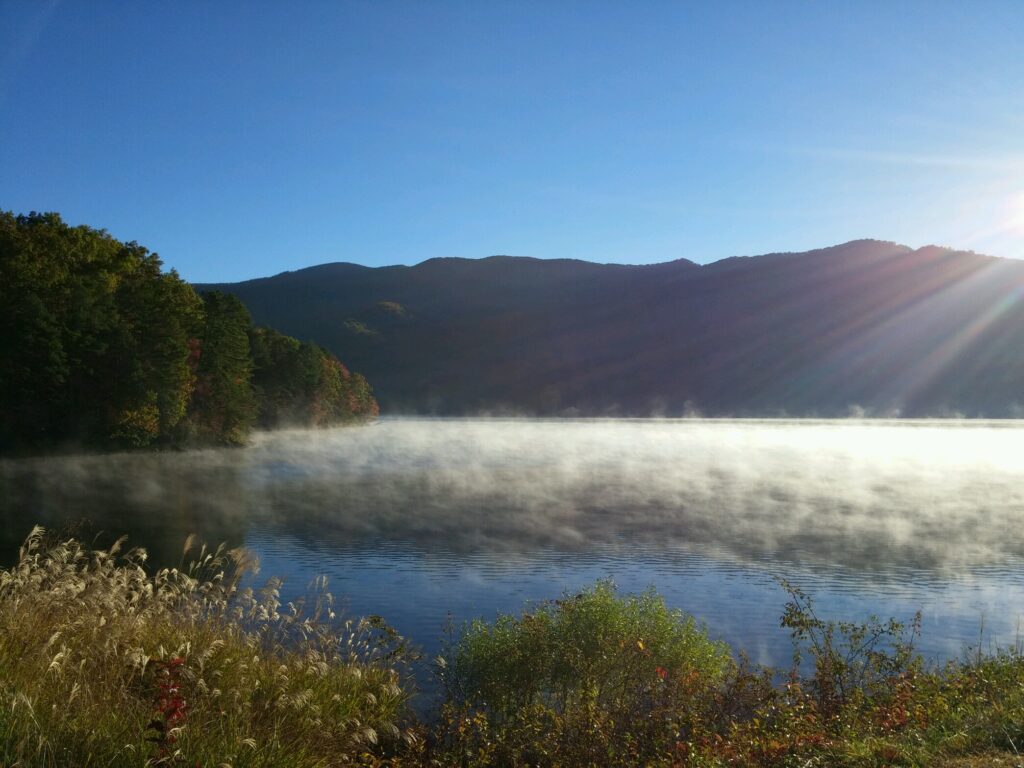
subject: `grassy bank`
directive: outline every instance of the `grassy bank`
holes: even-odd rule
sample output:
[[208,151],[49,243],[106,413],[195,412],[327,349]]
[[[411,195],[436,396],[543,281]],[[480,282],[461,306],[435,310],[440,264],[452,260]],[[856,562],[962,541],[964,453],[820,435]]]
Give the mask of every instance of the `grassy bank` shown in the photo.
[[475,622],[460,630],[435,665],[443,696],[436,718],[417,722],[408,705],[414,694],[405,643],[377,619],[340,625],[325,591],[308,604],[280,605],[274,580],[259,592],[240,587],[248,564],[243,552],[197,551],[190,566],[149,572],[142,551],[100,551],[35,530],[14,567],[0,573],[0,766],[320,766],[353,765],[525,766],[756,766],[1015,765],[1024,741],[1024,659],[1017,649],[998,654],[971,654],[939,668],[926,667],[914,648],[919,624],[871,620],[860,623],[820,621],[809,597],[793,587],[781,621],[792,632],[797,659],[788,675],[754,666],[713,640],[693,618],[667,608],[655,593],[621,596],[606,582],[491,623]]
[[258,593],[238,586],[248,565],[242,552],[199,552],[190,567],[146,572],[144,551],[91,550],[76,541],[54,542],[38,529],[28,539],[14,568],[0,572],[0,765],[47,766],[301,766],[380,763],[416,742],[413,730],[402,727],[410,694],[402,668],[403,644],[379,622],[368,621],[336,627],[327,594],[314,605],[280,605],[274,580]]

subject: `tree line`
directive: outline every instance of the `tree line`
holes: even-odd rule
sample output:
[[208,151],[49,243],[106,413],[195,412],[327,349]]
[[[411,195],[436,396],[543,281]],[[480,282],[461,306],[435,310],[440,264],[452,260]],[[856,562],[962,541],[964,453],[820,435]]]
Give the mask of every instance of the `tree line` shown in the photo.
[[164,273],[160,257],[135,242],[121,242],[102,230],[66,224],[56,212],[21,215],[0,211],[0,426],[0,452],[23,452],[65,445],[109,449],[190,445],[241,445],[254,427],[323,426],[375,417],[379,410],[368,382],[321,347],[254,325],[245,306],[234,296],[216,292],[199,294],[173,270]]

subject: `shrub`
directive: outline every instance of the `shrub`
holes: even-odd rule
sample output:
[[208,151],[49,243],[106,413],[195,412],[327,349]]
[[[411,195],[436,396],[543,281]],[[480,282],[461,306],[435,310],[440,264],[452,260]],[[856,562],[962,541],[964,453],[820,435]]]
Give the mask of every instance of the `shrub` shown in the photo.
[[798,671],[805,653],[813,666],[814,674],[808,682],[815,696],[818,711],[825,720],[835,722],[847,707],[861,701],[888,697],[898,690],[897,682],[916,675],[921,670],[922,660],[913,647],[920,632],[921,614],[917,612],[908,626],[892,618],[883,622],[873,615],[863,622],[824,620],[817,616],[811,596],[792,584],[782,580],[781,585],[790,595],[780,625],[791,630],[794,643],[794,676]]
[[440,661],[447,702],[442,714],[442,742],[447,760],[473,764],[583,765],[637,764],[685,748],[686,740],[710,717],[716,703],[715,695],[734,668],[727,645],[711,640],[694,619],[668,607],[653,591],[620,597],[610,583],[602,582],[578,594],[542,603],[520,616],[501,615],[492,625],[478,620],[470,624]]

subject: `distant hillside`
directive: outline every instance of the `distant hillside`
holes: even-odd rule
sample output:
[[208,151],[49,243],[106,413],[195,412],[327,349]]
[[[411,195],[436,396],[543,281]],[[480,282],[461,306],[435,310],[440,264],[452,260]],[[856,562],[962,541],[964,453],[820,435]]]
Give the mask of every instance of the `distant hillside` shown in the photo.
[[479,260],[433,259],[412,267],[369,268],[347,263],[328,264],[242,283],[198,286],[237,294],[258,322],[323,345],[368,375],[385,412],[468,414],[486,411],[547,414],[678,415],[691,410],[710,415],[824,415],[869,414],[1004,416],[1020,414],[1024,396],[1024,262],[932,247],[915,250],[888,242],[862,240],[815,251],[728,259],[703,266],[684,260],[649,266],[630,266],[498,256]]

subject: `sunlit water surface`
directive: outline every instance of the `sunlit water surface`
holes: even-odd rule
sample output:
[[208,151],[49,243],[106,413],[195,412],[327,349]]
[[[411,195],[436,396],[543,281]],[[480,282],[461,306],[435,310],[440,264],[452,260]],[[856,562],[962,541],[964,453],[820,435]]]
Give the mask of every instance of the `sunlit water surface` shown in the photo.
[[791,657],[790,641],[778,622],[786,597],[777,580],[783,577],[812,593],[823,615],[847,618],[923,615],[921,649],[934,660],[958,655],[979,641],[987,650],[1016,644],[1024,600],[1024,423],[1014,422],[701,421],[566,421],[385,419],[369,427],[259,435],[249,449],[1,461],[0,512],[4,522],[1,555],[6,566],[32,525],[128,535],[159,563],[178,563],[185,536],[195,531],[207,541],[243,545],[260,557],[261,577],[282,576],[285,598],[304,592],[313,578],[325,574],[351,615],[379,614],[430,654],[438,649],[447,619],[487,618],[610,577],[625,592],[654,586],[670,604],[699,616],[711,632],[762,663],[784,666]]

